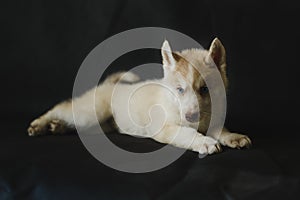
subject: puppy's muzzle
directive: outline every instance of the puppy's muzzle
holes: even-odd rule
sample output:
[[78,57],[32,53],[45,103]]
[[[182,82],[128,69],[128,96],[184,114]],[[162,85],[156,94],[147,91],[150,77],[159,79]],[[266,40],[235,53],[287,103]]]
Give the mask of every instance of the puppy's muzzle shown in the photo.
[[194,112],[196,113],[186,113],[185,116],[186,120],[193,123],[196,122],[198,122],[200,117],[200,116],[199,112]]

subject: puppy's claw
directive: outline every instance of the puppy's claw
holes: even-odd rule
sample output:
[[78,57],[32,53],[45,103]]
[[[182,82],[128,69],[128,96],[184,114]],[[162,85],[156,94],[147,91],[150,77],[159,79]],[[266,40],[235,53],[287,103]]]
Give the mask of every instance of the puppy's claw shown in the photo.
[[222,149],[220,144],[219,143],[215,145],[216,149],[215,153],[218,153],[222,152]]

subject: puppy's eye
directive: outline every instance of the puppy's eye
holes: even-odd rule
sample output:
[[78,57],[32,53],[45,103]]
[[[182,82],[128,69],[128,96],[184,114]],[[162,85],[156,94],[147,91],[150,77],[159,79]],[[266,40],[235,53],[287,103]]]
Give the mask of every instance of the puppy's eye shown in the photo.
[[183,94],[184,93],[184,89],[181,87],[177,87],[177,90],[179,94]]
[[207,86],[203,86],[201,87],[200,88],[200,94],[206,94],[210,91],[209,90]]

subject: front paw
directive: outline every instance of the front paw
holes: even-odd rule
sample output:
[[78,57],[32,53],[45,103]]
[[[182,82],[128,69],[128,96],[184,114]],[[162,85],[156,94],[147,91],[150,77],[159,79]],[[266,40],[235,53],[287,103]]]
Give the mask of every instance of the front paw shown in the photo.
[[222,151],[221,145],[218,142],[218,141],[210,137],[205,136],[204,135],[202,139],[201,137],[201,141],[198,145],[197,150],[199,153],[200,154],[205,155],[210,154],[217,153]]
[[235,133],[231,133],[225,136],[224,137],[221,142],[224,146],[227,146],[233,148],[237,148],[239,149],[245,147],[249,148],[252,144],[252,143],[249,137],[245,135]]

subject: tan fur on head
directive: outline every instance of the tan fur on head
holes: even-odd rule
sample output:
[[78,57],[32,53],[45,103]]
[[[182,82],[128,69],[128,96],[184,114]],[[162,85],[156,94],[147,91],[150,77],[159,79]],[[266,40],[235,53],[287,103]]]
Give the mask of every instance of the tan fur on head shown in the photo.
[[[186,85],[184,89],[185,89],[190,97],[195,94],[197,98],[197,104],[200,109],[200,114],[202,117],[200,121],[199,130],[206,131],[208,123],[210,118],[211,106],[210,96],[207,92],[206,94],[201,93],[203,87],[207,87],[204,79],[210,77],[213,71],[217,68],[222,78],[225,88],[227,88],[228,83],[226,71],[226,58],[225,49],[219,39],[215,38],[212,42],[208,50],[202,49],[187,49],[177,52],[169,53],[172,51],[169,43],[165,41],[162,49],[165,77],[167,83],[174,82],[173,79],[178,79],[178,73],[181,75],[186,83],[191,86],[191,90]],[[191,106],[196,103],[191,97],[190,100],[185,104],[190,105],[190,108],[186,108],[187,112],[195,112],[195,106]],[[212,87],[217,91],[222,87],[220,86]],[[167,55],[164,55],[166,49],[168,53]]]
[[209,67],[216,66],[220,72],[222,78],[226,89],[228,87],[228,81],[226,71],[226,52],[224,47],[219,39],[215,38],[210,45],[209,50],[201,49],[187,49],[180,52],[172,52],[171,48],[167,40],[164,42],[162,48],[162,53],[164,68],[171,69],[171,71],[177,71],[181,73],[185,78],[194,84],[195,90],[197,87],[195,84],[200,81],[201,75],[204,76],[206,75],[204,73],[200,75],[199,72],[205,72],[209,71]]
[[212,42],[209,48],[209,50],[202,50],[198,49],[186,50],[182,52],[181,51],[181,55],[191,62],[198,69],[203,70],[201,71],[206,71],[207,68],[214,66],[216,66],[220,72],[222,78],[225,86],[227,89],[228,81],[226,71],[226,54],[225,49],[221,42],[218,38],[215,38]]

